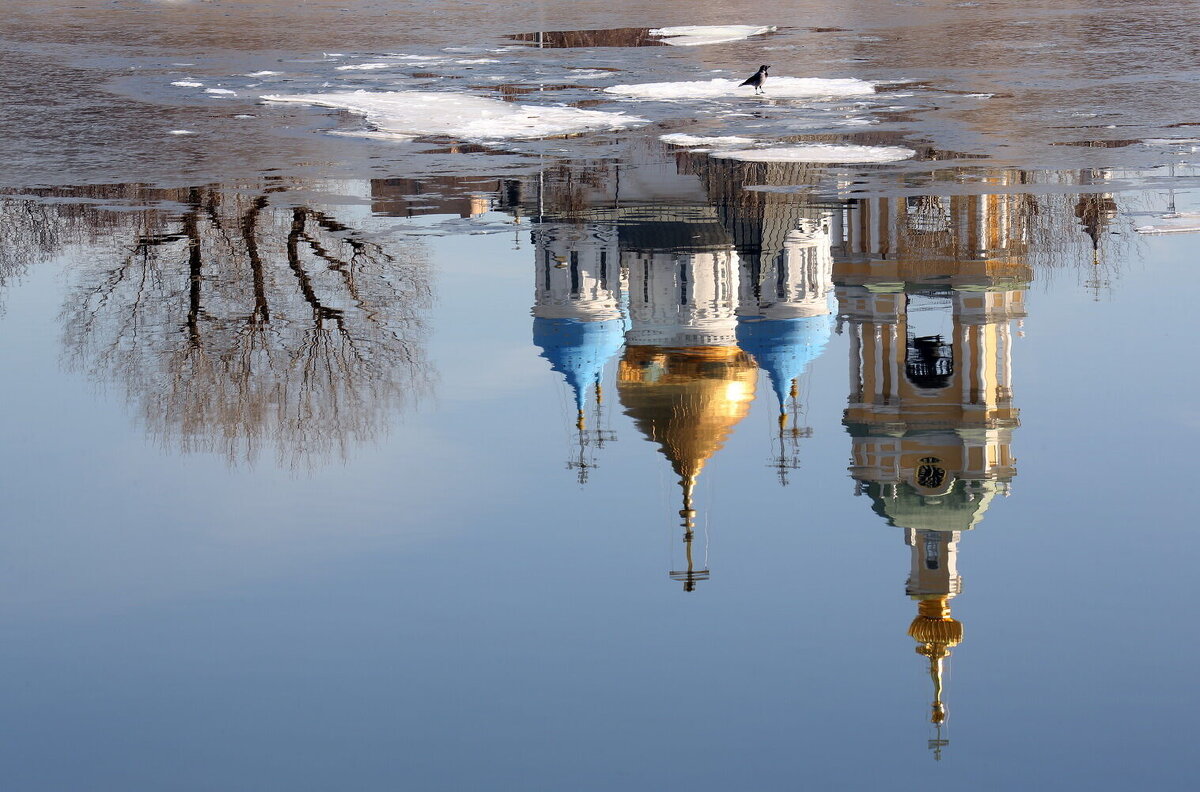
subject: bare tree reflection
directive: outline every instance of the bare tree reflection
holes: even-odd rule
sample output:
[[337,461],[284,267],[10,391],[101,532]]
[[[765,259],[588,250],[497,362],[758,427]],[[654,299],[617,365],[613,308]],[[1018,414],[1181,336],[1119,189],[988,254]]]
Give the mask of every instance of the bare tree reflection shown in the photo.
[[170,221],[145,227],[118,259],[90,259],[76,272],[63,315],[68,361],[98,379],[122,383],[153,436],[184,451],[220,452],[232,463],[256,461],[265,450],[287,467],[310,467],[335,456],[345,459],[353,446],[378,436],[391,412],[426,390],[430,376],[423,349],[424,311],[431,300],[422,249],[412,245],[392,251],[318,208],[285,204],[281,192],[222,192],[214,188],[194,188],[178,192],[184,211]]

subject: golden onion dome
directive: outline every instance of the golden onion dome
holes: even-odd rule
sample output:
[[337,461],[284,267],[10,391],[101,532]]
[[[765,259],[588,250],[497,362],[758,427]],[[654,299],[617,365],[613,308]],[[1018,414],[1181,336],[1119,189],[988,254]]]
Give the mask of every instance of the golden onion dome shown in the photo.
[[620,401],[643,434],[657,444],[683,482],[694,482],[708,459],[721,448],[734,426],[746,416],[755,394],[757,367],[750,355],[735,346],[717,347],[666,348],[654,346],[629,346],[619,365],[617,384]]
[[[962,623],[950,617],[949,596],[940,596],[919,601],[918,613],[909,626],[908,635],[923,644],[934,644],[944,648],[956,646],[964,639]],[[918,653],[927,654],[922,647],[917,647]]]

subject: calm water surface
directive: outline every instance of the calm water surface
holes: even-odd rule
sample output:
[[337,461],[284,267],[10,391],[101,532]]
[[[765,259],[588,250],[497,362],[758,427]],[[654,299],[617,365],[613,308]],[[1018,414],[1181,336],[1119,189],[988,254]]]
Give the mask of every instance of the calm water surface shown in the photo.
[[[1200,542],[1186,514],[1200,428],[1192,336],[1197,282],[1196,35],[1186,3],[863,3],[836,11],[810,3],[537,3],[502,11],[496,4],[149,2],[17,3],[0,32],[6,165],[0,188],[0,364],[7,373],[0,543],[0,761],[4,790],[649,789],[1188,788],[1199,645],[1191,630]],[[639,123],[569,136],[397,135],[390,120],[261,96],[410,90],[641,117]],[[674,97],[640,100],[604,87],[746,77],[761,62],[779,76],[863,80],[859,95]],[[650,30],[678,24],[777,26],[741,41],[672,47]],[[814,143],[848,158],[908,149],[898,162],[822,162]],[[670,145],[670,133],[755,141]],[[730,147],[779,155],[764,163],[721,154]]]

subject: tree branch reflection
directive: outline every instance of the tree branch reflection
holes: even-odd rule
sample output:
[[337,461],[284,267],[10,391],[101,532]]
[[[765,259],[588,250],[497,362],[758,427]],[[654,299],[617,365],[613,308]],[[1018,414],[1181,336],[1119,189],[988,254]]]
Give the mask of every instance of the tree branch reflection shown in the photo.
[[353,446],[375,439],[385,428],[390,414],[428,390],[431,375],[423,344],[430,293],[424,250],[412,244],[391,250],[321,209],[287,203],[285,194],[266,190],[250,194],[205,187],[177,191],[184,210],[175,218],[144,218],[133,245],[116,261],[91,256],[76,270],[63,314],[65,351],[70,365],[101,381],[122,383],[151,435],[165,445],[187,452],[220,453],[232,464],[256,462],[263,453],[273,453],[281,467],[309,468],[333,458],[346,459]]

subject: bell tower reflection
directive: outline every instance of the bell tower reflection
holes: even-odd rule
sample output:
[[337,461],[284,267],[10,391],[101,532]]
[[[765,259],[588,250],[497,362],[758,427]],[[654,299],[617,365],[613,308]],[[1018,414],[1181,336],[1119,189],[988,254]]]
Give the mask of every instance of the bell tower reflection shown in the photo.
[[834,274],[841,319],[848,323],[850,354],[850,397],[843,421],[852,439],[852,471],[857,493],[870,497],[873,511],[903,531],[912,558],[906,593],[917,602],[917,613],[907,631],[928,663],[933,686],[931,718],[937,733],[929,744],[937,759],[949,741],[941,734],[948,715],[943,695],[944,663],[963,638],[962,624],[951,616],[950,601],[962,590],[956,557],[961,534],[979,524],[996,495],[1007,495],[1016,470],[1011,448],[1012,432],[1020,423],[1012,399],[1010,323],[1024,316],[1024,292],[1032,276],[1025,257],[1024,195],[871,199],[849,206]]
[[[616,436],[603,425],[603,393],[601,380],[605,366],[622,346],[624,325],[620,310],[620,271],[616,227],[602,226],[544,223],[534,229],[536,282],[533,329],[533,340],[555,371],[563,375],[573,392],[576,414],[575,430],[578,453],[567,465],[576,471],[579,484],[586,484],[590,472],[596,465],[596,452]],[[593,426],[589,429],[586,414],[589,391],[594,394]]]
[[687,568],[669,572],[689,592],[710,575],[707,567],[697,568],[693,553],[696,512],[693,501],[696,482],[708,459],[721,448],[733,427],[747,415],[755,393],[757,370],[754,360],[736,345],[736,312],[739,276],[737,255],[730,245],[713,245],[704,249],[678,250],[634,249],[623,251],[622,262],[628,271],[631,327],[626,336],[626,351],[619,365],[617,386],[622,405],[643,434],[658,444],[678,476],[682,492],[681,523]]

